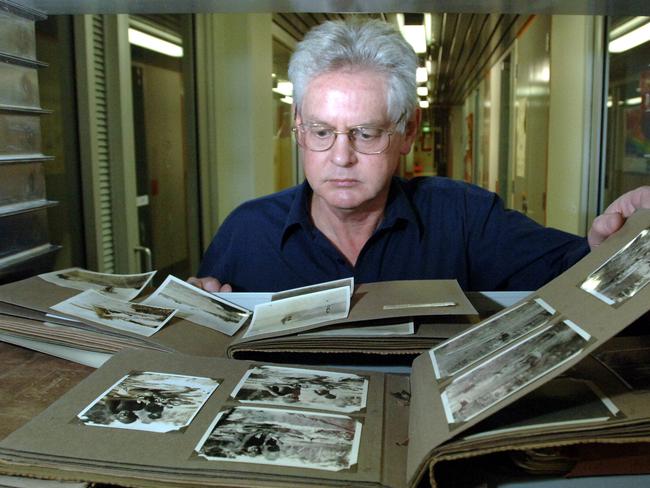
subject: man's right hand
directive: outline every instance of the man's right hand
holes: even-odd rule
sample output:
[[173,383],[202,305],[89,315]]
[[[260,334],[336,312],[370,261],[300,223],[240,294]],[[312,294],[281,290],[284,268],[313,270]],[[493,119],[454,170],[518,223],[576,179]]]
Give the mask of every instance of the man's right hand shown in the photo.
[[199,288],[208,292],[232,292],[232,287],[228,284],[223,284],[218,280],[212,277],[196,278],[198,277],[189,277],[187,282]]

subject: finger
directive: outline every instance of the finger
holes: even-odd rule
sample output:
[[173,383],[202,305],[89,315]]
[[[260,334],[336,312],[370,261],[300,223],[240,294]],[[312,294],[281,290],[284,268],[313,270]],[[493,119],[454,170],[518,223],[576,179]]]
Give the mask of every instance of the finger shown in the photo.
[[593,249],[602,243],[606,239],[621,228],[625,222],[625,218],[621,213],[615,212],[617,213],[605,213],[596,218],[593,223],[588,235],[588,242],[591,249]]
[[221,287],[220,292],[232,292],[232,288],[230,284],[223,284]]

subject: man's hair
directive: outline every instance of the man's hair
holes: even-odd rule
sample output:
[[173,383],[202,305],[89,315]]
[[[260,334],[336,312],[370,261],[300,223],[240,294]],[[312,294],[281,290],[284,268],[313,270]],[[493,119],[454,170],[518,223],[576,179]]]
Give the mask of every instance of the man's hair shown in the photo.
[[329,21],[315,27],[309,31],[298,45],[290,60],[288,74],[293,86],[293,94],[296,110],[300,112],[307,85],[317,76],[339,70],[370,70],[385,75],[387,83],[387,100],[388,116],[393,123],[397,123],[399,118],[404,115],[398,127],[398,131],[403,131],[408,120],[417,106],[416,83],[415,74],[417,66],[417,58],[412,48],[392,25],[379,20],[364,20],[354,19],[350,21]]

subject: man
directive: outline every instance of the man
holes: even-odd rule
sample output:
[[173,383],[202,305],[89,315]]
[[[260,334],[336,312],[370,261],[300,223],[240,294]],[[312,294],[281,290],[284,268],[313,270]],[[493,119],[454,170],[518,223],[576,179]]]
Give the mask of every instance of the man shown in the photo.
[[441,178],[418,178],[406,181],[394,177],[401,156],[408,153],[416,136],[420,118],[416,92],[415,71],[418,62],[413,50],[393,27],[377,20],[360,23],[329,22],[312,29],[299,45],[290,62],[289,75],[294,87],[295,131],[307,180],[302,185],[243,204],[226,219],[207,251],[198,275],[188,281],[209,291],[274,291],[352,276],[357,283],[398,279],[457,279],[465,290],[534,290],[566,269],[617,229],[637,207],[650,207],[650,187],[642,188],[617,200],[594,224],[588,240],[538,225],[522,214],[504,209],[497,195],[472,185]]

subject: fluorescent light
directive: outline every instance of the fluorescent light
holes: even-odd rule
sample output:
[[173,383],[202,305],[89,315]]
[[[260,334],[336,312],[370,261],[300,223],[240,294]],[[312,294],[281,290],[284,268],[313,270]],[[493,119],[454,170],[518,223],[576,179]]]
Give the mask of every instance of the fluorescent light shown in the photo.
[[289,96],[286,96],[282,98],[281,97],[280,101],[290,105],[294,104],[293,103],[293,98]]
[[129,27],[128,32],[129,43],[135,45],[172,57],[183,57],[183,48],[178,45],[159,38],[135,29]]
[[424,83],[427,81],[428,77],[427,69],[423,67],[418,67],[416,70],[416,82],[419,83]]
[[609,52],[616,53],[620,53],[629,50],[650,40],[650,22],[649,22],[627,33],[620,36],[609,42]]
[[288,81],[278,81],[277,86],[271,90],[282,95],[286,97],[290,97],[292,94],[292,83]]
[[420,100],[419,103],[420,108],[429,108],[429,101],[427,100]]
[[428,94],[428,88],[425,86],[419,86],[421,87],[417,87],[416,91],[418,96],[427,96]]
[[625,100],[625,104],[629,106],[632,105],[640,105],[642,101],[642,99],[639,95],[639,97],[635,97],[629,98]]
[[426,36],[425,27],[422,25],[405,25],[401,28],[402,30],[402,34],[406,40],[413,48],[416,53],[425,53],[427,48],[426,41]]

